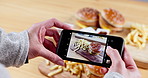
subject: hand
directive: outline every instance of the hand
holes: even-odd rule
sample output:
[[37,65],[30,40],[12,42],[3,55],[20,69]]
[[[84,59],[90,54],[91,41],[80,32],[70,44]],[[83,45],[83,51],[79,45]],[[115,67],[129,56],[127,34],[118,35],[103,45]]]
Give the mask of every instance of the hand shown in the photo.
[[124,77],[125,78],[141,78],[141,75],[134,61],[130,55],[127,51],[125,47],[123,58],[123,61],[119,53],[116,49],[114,49],[109,46],[108,48],[107,46],[107,54],[111,59],[112,63],[111,67],[110,67],[108,72],[117,72],[123,75]]
[[51,61],[56,64],[60,65],[64,65],[64,63],[62,59],[57,55],[55,54],[56,48],[56,47],[52,41],[45,39],[45,36],[49,36],[53,37],[56,43],[58,43],[60,37],[56,29],[51,29],[51,27],[55,27],[53,26],[64,29],[69,29],[67,30],[71,29],[68,25],[64,24],[61,22],[53,18],[51,19],[49,19],[49,20],[34,24],[31,28],[28,29],[29,39],[29,44],[30,42],[28,57],[30,59],[34,58],[38,56],[41,56]]

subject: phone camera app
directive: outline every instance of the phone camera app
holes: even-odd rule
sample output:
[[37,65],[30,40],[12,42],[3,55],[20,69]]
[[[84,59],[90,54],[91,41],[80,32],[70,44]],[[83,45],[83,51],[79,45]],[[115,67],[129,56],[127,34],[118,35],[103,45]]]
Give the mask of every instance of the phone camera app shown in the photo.
[[94,62],[97,63],[103,63],[103,60],[105,48],[107,39],[107,37],[97,36],[88,34],[78,33],[72,33],[71,41],[70,42],[68,51],[67,56],[67,57],[81,60]]

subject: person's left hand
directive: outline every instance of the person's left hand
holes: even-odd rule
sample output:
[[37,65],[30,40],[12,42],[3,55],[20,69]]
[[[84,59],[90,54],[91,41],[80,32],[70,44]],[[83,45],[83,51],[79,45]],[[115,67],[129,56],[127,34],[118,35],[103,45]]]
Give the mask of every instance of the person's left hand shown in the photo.
[[37,57],[37,56],[41,56],[51,61],[56,64],[60,65],[64,65],[64,63],[62,59],[57,55],[55,53],[56,49],[56,45],[53,45],[55,44],[51,41],[46,39],[45,36],[49,36],[54,38],[55,42],[58,43],[60,37],[59,34],[56,29],[51,29],[51,27],[55,27],[53,26],[60,28],[69,30],[70,28],[71,30],[70,26],[67,25],[61,22],[56,19],[52,18],[53,19],[49,19],[49,20],[34,24],[33,25],[32,27],[28,29],[29,39],[29,44],[30,42],[28,57],[30,59]]
[[107,68],[103,68],[102,71],[104,74],[114,72],[116,72],[120,74],[125,78],[141,78],[141,74],[138,69],[135,62],[134,61],[132,57],[129,53],[125,47],[124,50],[123,57],[122,59],[117,49],[114,49],[109,46],[108,46],[106,51],[107,55],[111,58],[112,64],[109,69]]

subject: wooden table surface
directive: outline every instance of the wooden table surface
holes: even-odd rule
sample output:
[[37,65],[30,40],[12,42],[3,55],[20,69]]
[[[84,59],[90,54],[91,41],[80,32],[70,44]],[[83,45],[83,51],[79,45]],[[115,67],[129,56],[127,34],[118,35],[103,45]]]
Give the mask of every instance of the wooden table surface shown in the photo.
[[[135,22],[144,24],[148,25],[148,3],[140,2],[136,1],[120,0],[0,0],[0,27],[4,29],[5,29],[6,32],[19,32],[28,29],[32,24],[49,19],[53,17],[65,22],[74,16],[75,12],[79,9],[85,7],[92,7],[101,10],[104,8],[114,8],[118,10],[125,16],[127,22],[128,21]],[[40,57],[28,61],[31,63],[21,66],[23,67],[17,68],[13,67],[9,67],[8,69],[12,78],[47,78],[41,74],[40,73],[38,70],[38,64],[44,59]],[[139,68],[140,71],[142,75],[142,78],[148,78],[148,70],[142,69]]]

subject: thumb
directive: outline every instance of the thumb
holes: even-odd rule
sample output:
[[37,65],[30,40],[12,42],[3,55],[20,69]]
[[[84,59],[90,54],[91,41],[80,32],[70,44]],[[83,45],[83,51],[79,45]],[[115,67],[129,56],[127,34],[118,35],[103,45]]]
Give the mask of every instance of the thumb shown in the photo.
[[64,62],[59,56],[54,53],[50,51],[45,48],[43,48],[40,52],[40,56],[41,56],[49,60],[54,63],[59,65],[64,66]]
[[108,56],[111,58],[112,63],[113,67],[114,65],[117,66],[120,64],[120,65],[124,63],[119,53],[116,49],[114,49],[109,46],[108,46],[106,51]]

